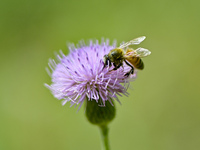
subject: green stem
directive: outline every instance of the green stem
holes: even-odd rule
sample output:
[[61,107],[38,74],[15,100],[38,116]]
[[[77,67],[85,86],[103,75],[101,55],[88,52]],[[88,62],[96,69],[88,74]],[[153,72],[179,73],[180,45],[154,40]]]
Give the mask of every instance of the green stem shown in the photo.
[[108,139],[108,129],[107,125],[102,125],[98,127],[100,127],[100,128],[102,140],[102,150],[110,150]]

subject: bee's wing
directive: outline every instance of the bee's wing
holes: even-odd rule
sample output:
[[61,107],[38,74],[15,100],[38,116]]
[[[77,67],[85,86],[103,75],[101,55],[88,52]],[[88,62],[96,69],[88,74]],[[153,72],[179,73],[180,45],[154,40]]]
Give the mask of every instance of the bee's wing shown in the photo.
[[146,37],[144,36],[140,36],[142,37],[139,37],[128,42],[121,45],[120,46],[119,48],[124,48],[129,46],[130,45],[137,45],[141,43]]
[[151,53],[148,49],[142,48],[138,48],[135,50],[136,56],[137,57],[145,57],[151,54]]
[[127,58],[137,57],[135,56],[137,55],[134,49],[128,49],[124,55],[125,60]]

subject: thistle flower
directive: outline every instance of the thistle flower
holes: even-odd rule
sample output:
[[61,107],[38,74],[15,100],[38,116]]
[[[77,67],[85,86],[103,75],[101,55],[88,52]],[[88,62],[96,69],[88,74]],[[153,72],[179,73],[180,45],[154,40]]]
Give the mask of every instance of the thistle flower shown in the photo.
[[[56,54],[57,60],[50,59],[48,64],[51,71],[48,68],[47,71],[52,79],[52,85],[45,84],[46,87],[50,89],[55,98],[62,100],[63,105],[67,102],[71,102],[71,106],[80,104],[79,109],[85,100],[87,102],[86,109],[86,116],[89,122],[93,124],[98,125],[100,129],[102,137],[102,143],[105,150],[109,150],[108,130],[108,123],[113,120],[115,116],[116,110],[113,103],[116,99],[120,103],[118,96],[128,95],[127,90],[131,77],[133,80],[136,76],[136,72],[132,75],[127,77],[126,75],[130,70],[130,66],[123,62],[123,66],[115,70],[113,64],[106,64],[106,68],[103,61],[104,55],[108,54],[112,49],[116,48],[116,42],[110,45],[108,40],[102,40],[100,45],[97,39],[95,43],[91,40],[88,44],[84,44],[84,41],[81,41],[75,48],[74,44],[70,44],[69,47],[70,53],[66,56],[62,51],[58,52],[61,54]],[[98,107],[100,106],[107,106],[105,107]],[[144,37],[139,39],[144,39]]]
[[[115,99],[120,103],[120,102],[117,96],[128,95],[127,90],[129,83],[130,76],[129,79],[123,75],[131,68],[125,64],[117,70],[113,70],[113,66],[104,68],[104,64],[103,59],[104,55],[109,53],[110,50],[116,47],[116,42],[113,42],[113,44],[109,45],[109,40],[102,41],[100,45],[97,39],[94,43],[91,39],[88,44],[85,44],[84,41],[80,41],[78,45],[75,48],[74,44],[69,44],[69,48],[70,52],[67,56],[60,50],[59,54],[56,53],[57,61],[50,59],[48,64],[51,71],[47,70],[52,79],[52,85],[45,84],[46,87],[50,89],[55,98],[62,100],[63,105],[67,102],[71,102],[71,106],[80,104],[79,109],[85,100],[91,101],[94,100],[100,105],[105,106],[108,100],[112,106]],[[133,80],[136,76],[135,72],[131,77]]]

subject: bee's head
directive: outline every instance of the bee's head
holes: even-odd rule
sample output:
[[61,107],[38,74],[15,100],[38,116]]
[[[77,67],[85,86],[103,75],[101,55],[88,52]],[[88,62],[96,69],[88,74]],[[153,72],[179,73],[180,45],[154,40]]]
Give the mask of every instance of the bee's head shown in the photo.
[[104,55],[104,67],[108,65],[110,66],[111,65],[111,61],[109,55],[107,54],[108,55]]
[[103,58],[104,62],[105,63],[108,58],[108,55],[104,55],[104,60]]
[[106,62],[110,60],[108,54],[106,55],[104,55],[104,59],[102,60],[104,60],[104,64],[106,64]]

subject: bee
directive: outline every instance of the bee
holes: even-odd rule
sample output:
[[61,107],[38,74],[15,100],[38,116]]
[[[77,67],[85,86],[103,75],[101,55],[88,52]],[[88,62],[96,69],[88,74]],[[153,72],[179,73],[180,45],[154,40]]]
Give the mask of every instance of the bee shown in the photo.
[[116,70],[122,66],[123,68],[123,62],[125,62],[131,68],[129,72],[127,72],[124,76],[128,77],[129,75],[134,73],[134,68],[142,70],[143,68],[144,70],[144,64],[141,58],[141,57],[145,57],[151,54],[152,53],[148,50],[144,48],[141,48],[141,47],[134,50],[133,48],[129,48],[130,45],[137,45],[141,43],[146,37],[144,36],[142,36],[123,44],[116,48],[111,50],[107,55],[104,55],[104,68],[109,65],[110,66],[111,66],[113,62],[114,68],[113,70]]

